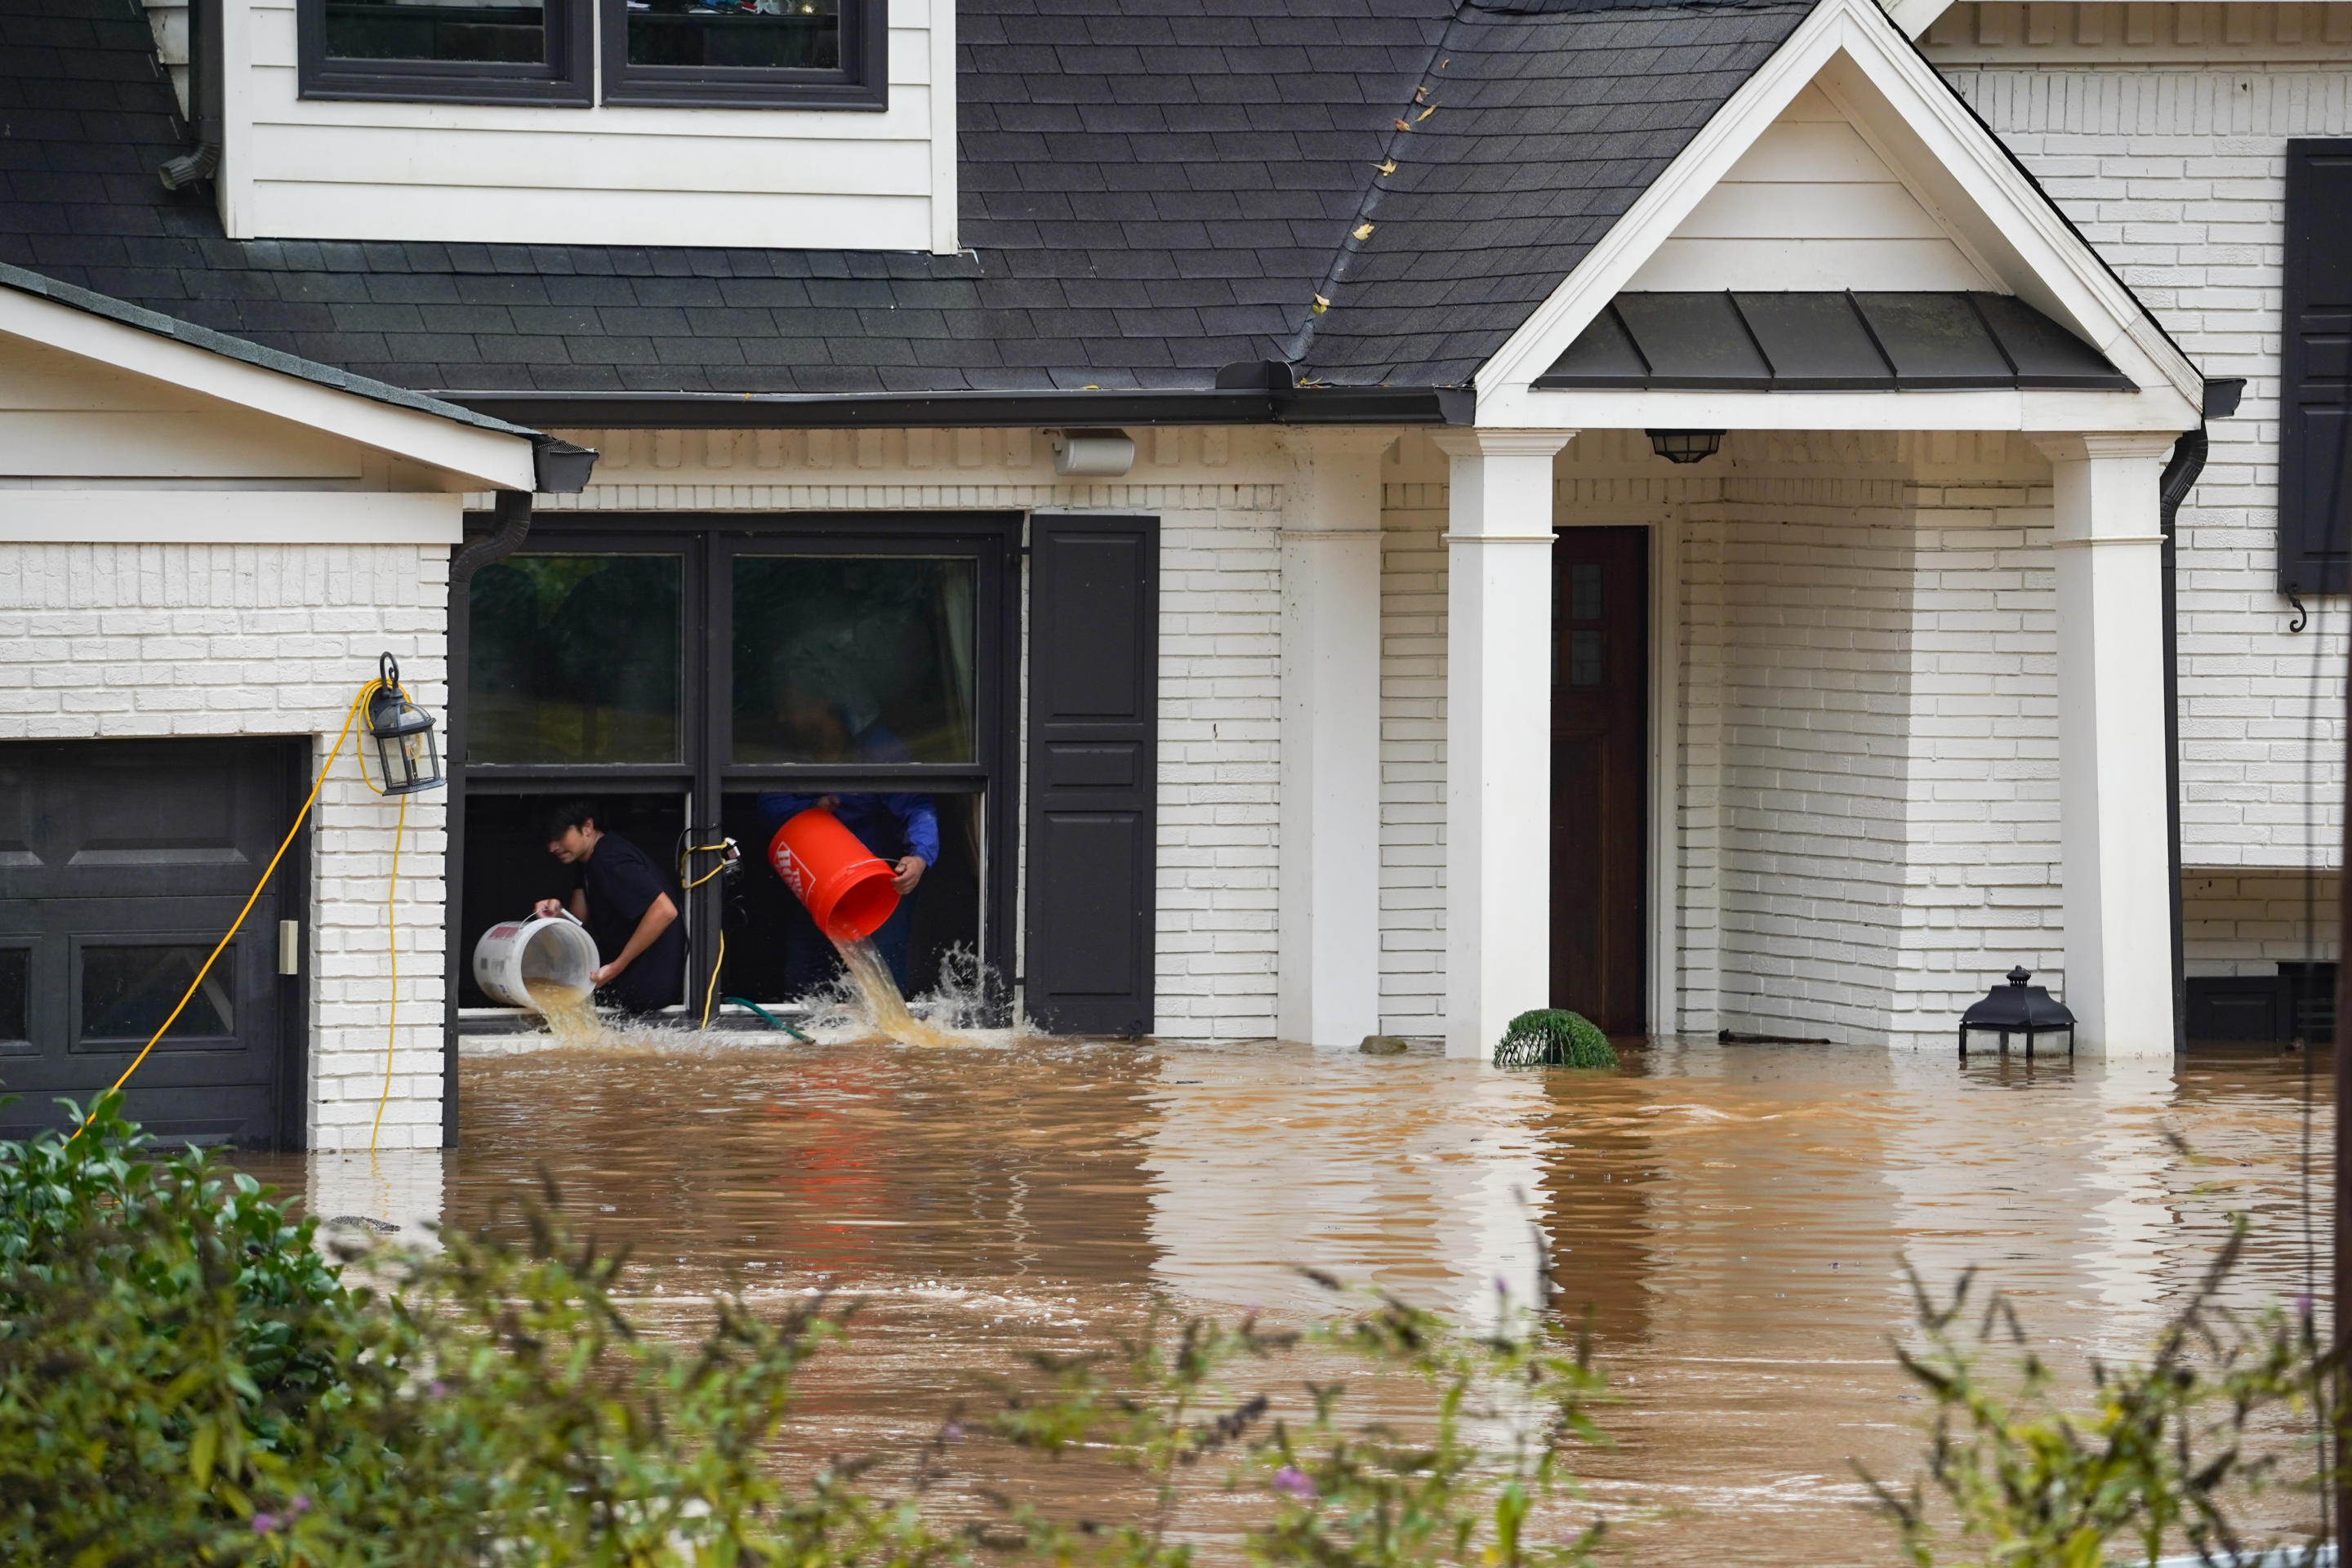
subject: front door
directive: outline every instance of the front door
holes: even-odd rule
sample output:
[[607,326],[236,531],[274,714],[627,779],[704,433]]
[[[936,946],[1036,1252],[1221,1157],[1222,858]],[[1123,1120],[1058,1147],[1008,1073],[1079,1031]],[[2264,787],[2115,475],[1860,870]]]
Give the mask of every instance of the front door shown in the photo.
[[1550,988],[1553,1005],[1581,1012],[1611,1035],[1637,1034],[1645,1029],[1648,696],[1648,531],[1634,526],[1561,529],[1556,536],[1552,710],[1551,931]]
[[[19,1097],[0,1112],[0,1137],[68,1124],[58,1096],[86,1104],[121,1075],[172,1013],[270,861],[299,797],[289,795],[306,748],[299,741],[189,740],[0,743],[0,1091]],[[299,850],[280,864],[227,947],[125,1088],[125,1114],[162,1139],[299,1147],[299,1038],[289,1033],[298,982],[279,975],[279,920],[299,917],[306,896]]]

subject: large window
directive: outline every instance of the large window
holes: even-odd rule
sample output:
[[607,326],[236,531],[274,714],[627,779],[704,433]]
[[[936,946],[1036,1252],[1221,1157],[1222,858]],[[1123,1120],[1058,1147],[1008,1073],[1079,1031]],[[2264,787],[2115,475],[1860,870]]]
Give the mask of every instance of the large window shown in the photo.
[[895,861],[922,845],[926,862],[900,937],[908,985],[928,990],[957,952],[976,953],[1010,980],[1015,795],[1011,784],[1020,523],[1014,516],[778,517],[662,514],[562,524],[542,518],[523,551],[473,574],[453,617],[452,798],[463,906],[453,928],[460,1006],[487,1004],[465,980],[479,932],[571,885],[543,844],[546,809],[558,800],[589,799],[607,829],[632,839],[682,885],[718,864],[702,846],[732,837],[743,850],[742,872],[686,891],[689,995],[706,997],[723,931],[728,933],[719,994],[767,1004],[804,995],[833,955],[767,863],[768,842],[783,816],[828,799],[877,854]]
[[599,80],[604,101],[618,105],[884,107],[887,95],[887,0],[298,0],[302,92],[309,97],[456,101],[532,101],[584,108],[594,101]]
[[523,101],[584,107],[591,100],[591,30],[577,0],[297,0],[301,92],[307,97],[474,101]]

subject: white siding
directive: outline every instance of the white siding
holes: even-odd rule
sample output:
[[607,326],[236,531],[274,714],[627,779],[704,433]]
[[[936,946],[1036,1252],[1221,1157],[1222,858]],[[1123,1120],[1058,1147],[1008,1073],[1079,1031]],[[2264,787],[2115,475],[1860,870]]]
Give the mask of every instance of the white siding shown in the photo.
[[[954,249],[952,0],[892,0],[888,47],[889,102],[885,111],[420,104],[302,100],[298,92],[296,11],[292,0],[227,0],[228,138],[221,191],[224,219],[232,237],[552,244],[616,244],[919,251]],[[159,37],[172,37],[176,13],[158,9]]]
[[1817,87],[1808,86],[1706,195],[1626,287],[1633,290],[2002,289],[1971,261],[1862,134]]
[[2284,146],[2287,137],[2352,137],[2352,5],[1959,5],[1930,29],[1927,55],[2000,135],[2207,374],[2249,379],[2239,415],[2211,424],[2210,466],[2180,512],[2179,599],[2184,863],[2197,868],[2336,867],[2341,841],[2343,672],[2350,627],[2343,599],[2313,602],[2310,626],[2293,634],[2294,608],[2275,592],[2275,541]]

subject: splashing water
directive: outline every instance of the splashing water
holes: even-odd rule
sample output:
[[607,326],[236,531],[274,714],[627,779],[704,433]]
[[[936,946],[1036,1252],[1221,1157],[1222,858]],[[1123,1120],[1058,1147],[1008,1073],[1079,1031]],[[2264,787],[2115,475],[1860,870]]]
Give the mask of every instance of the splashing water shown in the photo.
[[585,1046],[607,1043],[611,1032],[594,1011],[592,994],[585,990],[575,990],[548,979],[528,978],[523,984],[551,1035],[563,1045]]
[[960,1036],[914,1014],[901,993],[888,965],[871,941],[863,938],[845,941],[835,936],[834,942],[869,1023],[889,1037],[905,1045],[941,1047],[961,1043]]

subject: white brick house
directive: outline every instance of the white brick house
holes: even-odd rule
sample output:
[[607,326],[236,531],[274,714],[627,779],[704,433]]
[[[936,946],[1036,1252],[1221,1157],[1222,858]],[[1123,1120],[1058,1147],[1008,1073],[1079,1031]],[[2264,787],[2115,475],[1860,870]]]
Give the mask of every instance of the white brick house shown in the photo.
[[[454,1138],[456,1039],[486,1018],[463,967],[471,937],[541,889],[540,809],[583,792],[653,852],[719,831],[757,846],[760,791],[928,791],[944,828],[917,948],[970,943],[1045,1022],[1182,1038],[1426,1037],[1477,1057],[1524,1007],[1575,1005],[1627,1032],[1733,1032],[1948,1049],[1958,1011],[2017,963],[2067,997],[2088,1050],[2163,1056],[2175,1047],[2174,887],[2188,974],[2248,978],[2335,954],[2333,923],[2303,919],[2303,871],[2335,867],[2337,726],[2342,600],[2292,633],[2272,568],[2284,139],[2347,134],[2342,5],[1964,5],[1944,13],[1827,0],[1542,14],[1447,0],[1362,0],[1360,17],[1033,17],[1014,0],[847,0],[835,72],[710,84],[562,49],[488,89],[421,57],[378,80],[330,46],[372,3],[159,5],[140,83],[117,0],[83,0],[82,56],[131,109],[58,144],[151,168],[176,71],[183,195],[28,196],[0,207],[0,258],[398,386],[600,454],[584,489],[499,511],[467,480],[479,546],[454,574],[455,489],[432,537],[257,540],[147,515],[47,536],[9,526],[11,668],[71,662],[6,688],[0,742],[76,735],[324,735],[382,640],[453,736],[450,799],[411,807],[389,1135]],[[319,950],[299,1135],[324,1148],[364,1143],[383,1083],[381,803],[327,795],[310,885]],[[776,750],[762,681],[836,679],[803,632],[850,635],[792,583],[922,582],[920,656],[864,647],[852,689],[914,746],[884,763]],[[679,999],[784,994],[772,887],[748,910],[680,888],[695,947]],[[2178,479],[2179,878],[2167,805],[2166,475]],[[684,138],[697,156],[676,201],[633,195]],[[887,33],[882,67],[852,49],[856,17]],[[778,173],[779,136],[816,161]],[[604,0],[553,0],[583,26]]]

